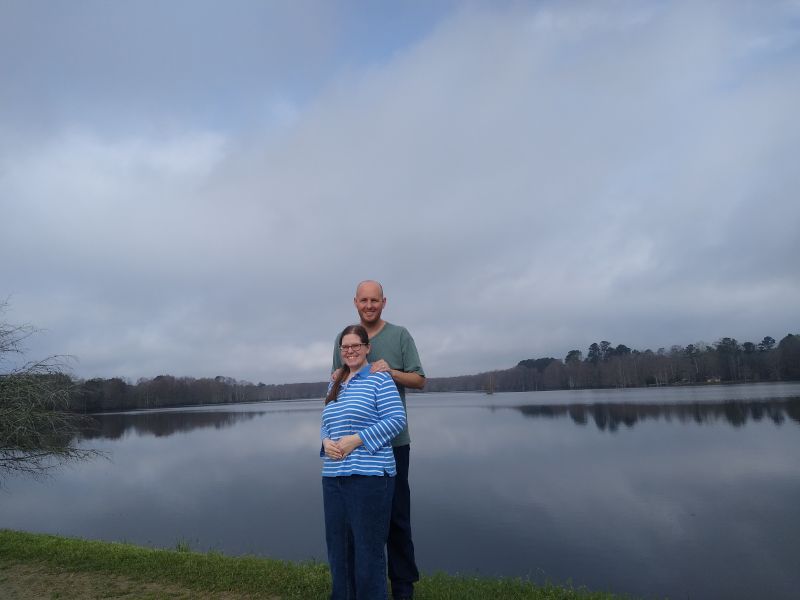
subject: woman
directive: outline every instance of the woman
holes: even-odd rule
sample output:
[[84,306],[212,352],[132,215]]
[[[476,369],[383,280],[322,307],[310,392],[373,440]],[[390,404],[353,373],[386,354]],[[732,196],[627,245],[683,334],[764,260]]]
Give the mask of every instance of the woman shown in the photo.
[[339,337],[339,346],[344,366],[330,385],[322,415],[321,429],[323,466],[322,477],[327,550],[333,585],[331,600],[382,599],[387,597],[384,547],[387,539],[396,470],[391,441],[405,426],[405,413],[396,387],[390,375],[384,372],[371,373],[367,357],[369,350],[369,339],[366,330],[360,324],[345,327]]

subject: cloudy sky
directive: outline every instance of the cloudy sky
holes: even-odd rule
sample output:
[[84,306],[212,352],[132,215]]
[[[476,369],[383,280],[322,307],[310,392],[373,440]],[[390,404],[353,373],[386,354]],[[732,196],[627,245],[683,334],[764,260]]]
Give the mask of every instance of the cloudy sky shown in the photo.
[[563,355],[602,339],[642,349],[730,337],[753,342],[800,332],[800,1],[511,2],[219,1],[0,0],[0,298],[9,300],[2,321],[34,324],[44,331],[28,341],[29,355],[74,354],[73,372],[79,377],[228,376],[263,383],[319,381],[327,376],[335,333],[357,317],[351,301],[357,281],[375,277],[384,283],[388,303],[384,317],[412,331],[429,376],[446,376],[514,366],[520,359]]

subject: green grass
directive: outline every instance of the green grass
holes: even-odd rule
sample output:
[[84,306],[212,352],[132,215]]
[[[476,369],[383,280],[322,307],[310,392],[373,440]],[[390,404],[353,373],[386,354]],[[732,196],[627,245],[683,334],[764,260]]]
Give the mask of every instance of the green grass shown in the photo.
[[[179,542],[176,550],[148,549],[127,544],[92,541],[5,530],[0,530],[0,583],[4,568],[19,564],[40,565],[63,572],[95,575],[99,581],[110,574],[138,581],[180,587],[204,596],[226,593],[257,597],[305,600],[324,600],[329,595],[330,579],[327,565],[319,563],[297,563],[257,557],[227,557],[217,552],[199,553],[190,551],[186,543]],[[489,599],[550,600],[619,600],[625,596],[548,585],[538,586],[526,580],[477,578],[435,574],[423,576],[416,588],[416,599],[421,600],[485,600]]]

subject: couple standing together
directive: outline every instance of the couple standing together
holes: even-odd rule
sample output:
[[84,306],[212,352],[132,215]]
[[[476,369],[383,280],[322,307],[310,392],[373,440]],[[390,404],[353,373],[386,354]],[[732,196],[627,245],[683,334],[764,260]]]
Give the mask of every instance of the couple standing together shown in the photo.
[[346,327],[337,337],[333,361],[333,374],[322,415],[322,481],[327,550],[333,585],[331,600],[382,600],[387,597],[385,546],[388,551],[388,571],[394,600],[413,598],[413,583],[419,579],[414,557],[410,518],[410,492],[408,482],[410,440],[405,405],[405,388],[423,389],[425,377],[414,341],[405,328],[384,321],[381,317],[386,302],[381,285],[375,281],[364,281],[358,285],[354,302],[361,324]]

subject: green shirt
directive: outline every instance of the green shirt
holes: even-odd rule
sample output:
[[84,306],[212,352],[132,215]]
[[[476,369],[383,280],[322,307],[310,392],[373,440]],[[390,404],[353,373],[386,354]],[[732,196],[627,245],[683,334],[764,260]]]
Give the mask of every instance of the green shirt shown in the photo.
[[[405,327],[399,326],[386,322],[380,332],[370,339],[370,352],[367,359],[370,363],[381,359],[385,360],[391,368],[400,371],[417,373],[424,377],[424,373],[416,346],[412,337]],[[411,442],[407,423],[404,428],[392,441],[393,446],[407,445]],[[342,363],[338,346],[339,341],[337,337],[333,354],[333,370],[340,368]],[[405,410],[406,406],[405,386],[396,384]]]

